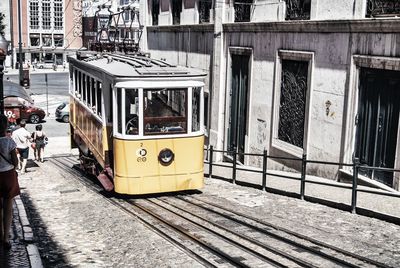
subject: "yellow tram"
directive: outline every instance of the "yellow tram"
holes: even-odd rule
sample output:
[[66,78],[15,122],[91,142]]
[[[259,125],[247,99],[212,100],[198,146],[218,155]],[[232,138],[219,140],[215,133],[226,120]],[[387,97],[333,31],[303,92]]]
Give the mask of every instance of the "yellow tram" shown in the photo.
[[118,193],[131,195],[198,189],[203,186],[204,103],[204,73],[188,68],[172,65],[163,61],[137,55],[107,54],[98,54],[85,51],[77,53],[76,57],[69,58],[70,68],[70,111],[71,145],[79,148],[81,165],[87,172],[95,174],[106,190],[114,190]]

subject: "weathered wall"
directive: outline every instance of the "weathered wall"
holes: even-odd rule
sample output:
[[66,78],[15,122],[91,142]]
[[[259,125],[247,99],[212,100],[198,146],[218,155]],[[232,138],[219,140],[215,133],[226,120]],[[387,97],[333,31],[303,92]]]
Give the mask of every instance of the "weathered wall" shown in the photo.
[[[230,47],[248,47],[253,49],[253,60],[250,95],[251,101],[247,146],[249,152],[260,153],[265,147],[273,154],[287,156],[291,155],[272,146],[272,127],[278,122],[273,122],[273,107],[280,104],[273,104],[275,85],[280,81],[275,81],[277,52],[281,50],[302,51],[315,53],[311,81],[311,89],[308,142],[306,149],[309,159],[327,161],[342,162],[344,154],[350,155],[352,151],[352,140],[347,140],[354,129],[345,129],[347,116],[349,111],[347,105],[349,90],[354,90],[353,84],[349,81],[352,70],[352,56],[357,54],[393,57],[400,57],[400,50],[398,44],[400,34],[399,29],[384,30],[385,26],[379,22],[356,23],[349,22],[324,27],[325,33],[318,31],[323,28],[318,23],[298,22],[296,31],[293,32],[283,23],[273,25],[265,24],[266,28],[259,24],[249,25],[243,27],[233,24],[224,25],[224,33],[226,38],[225,51]],[[335,168],[324,168],[323,172],[320,168],[316,172],[320,175],[330,173],[330,177],[335,177]],[[250,164],[259,164],[261,160],[252,158]],[[328,112],[326,108],[327,101],[331,103]],[[345,30],[353,27],[354,31]],[[310,166],[310,171],[317,168]],[[355,119],[350,114],[349,118]]]
[[[284,21],[286,8],[283,1],[265,0],[256,2],[251,18],[252,22],[240,23],[233,23],[234,10],[229,1],[218,2],[213,13],[216,25],[192,25],[149,27],[147,36],[150,51],[153,57],[166,59],[174,63],[209,70],[212,95],[210,143],[220,149],[226,149],[227,112],[229,81],[229,52],[231,47],[252,49],[252,53],[250,74],[251,78],[248,135],[246,139],[246,152],[261,153],[266,148],[271,154],[288,157],[293,155],[273,146],[273,128],[279,123],[274,121],[274,110],[278,109],[278,103],[274,103],[274,94],[278,90],[276,78],[277,72],[278,50],[308,52],[313,55],[309,108],[308,141],[305,147],[308,159],[339,162],[350,162],[354,147],[354,117],[356,112],[355,99],[358,81],[356,66],[353,61],[353,55],[383,56],[400,59],[400,26],[397,19],[365,19],[366,3],[362,0],[324,0],[311,2],[311,21]],[[309,172],[337,180],[338,170],[337,166],[324,166],[308,165]],[[294,168],[299,170],[301,166],[270,161],[269,168],[286,169]],[[191,24],[190,10],[185,10],[181,24]],[[261,159],[250,158],[245,164],[261,166]],[[400,160],[396,157],[398,167]]]

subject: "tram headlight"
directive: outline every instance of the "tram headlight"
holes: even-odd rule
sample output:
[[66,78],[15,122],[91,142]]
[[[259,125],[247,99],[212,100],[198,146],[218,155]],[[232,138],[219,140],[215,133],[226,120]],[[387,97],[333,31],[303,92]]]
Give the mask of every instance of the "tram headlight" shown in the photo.
[[161,150],[158,156],[158,159],[161,164],[167,166],[171,164],[174,159],[174,154],[170,149],[166,148],[162,150]]

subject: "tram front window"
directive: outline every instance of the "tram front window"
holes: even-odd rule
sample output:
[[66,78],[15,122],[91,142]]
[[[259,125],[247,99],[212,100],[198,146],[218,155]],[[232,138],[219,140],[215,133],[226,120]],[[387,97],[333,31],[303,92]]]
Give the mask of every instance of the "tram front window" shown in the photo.
[[178,134],[187,133],[187,89],[149,89],[144,91],[144,135],[174,134]]
[[126,89],[125,92],[125,133],[129,135],[137,135],[138,133],[138,114],[139,110],[138,103],[138,90],[136,89]]

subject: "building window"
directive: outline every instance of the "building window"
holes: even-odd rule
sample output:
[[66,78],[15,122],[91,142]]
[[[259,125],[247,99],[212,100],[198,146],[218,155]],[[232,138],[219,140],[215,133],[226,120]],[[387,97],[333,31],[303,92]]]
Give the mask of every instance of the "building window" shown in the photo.
[[130,0],[120,0],[120,5],[128,5],[130,2]]
[[125,23],[128,22],[132,21],[131,20],[131,11],[129,10],[125,10],[123,14],[123,18]]
[[202,23],[209,23],[210,21],[210,11],[212,3],[212,0],[200,0],[198,10],[199,8],[199,22]]
[[29,7],[30,17],[30,29],[39,29],[39,5],[38,1],[31,1]]
[[282,60],[281,90],[279,114],[278,139],[303,149],[305,109],[308,77],[308,62],[291,60]]
[[158,25],[158,18],[160,10],[160,3],[159,1],[161,0],[153,0],[152,3],[152,25]]
[[399,16],[400,12],[400,1],[396,0],[367,0],[367,8],[366,15],[367,17],[394,16]]
[[48,0],[43,0],[42,5],[42,28],[45,29],[51,29],[51,12],[50,1]]
[[63,40],[63,35],[54,35],[54,46],[57,47],[63,47],[64,43],[63,45],[64,38]]
[[63,28],[63,1],[61,0],[54,0],[54,29],[57,30],[62,30]]
[[308,20],[310,19],[311,1],[312,0],[285,0],[286,4],[286,20]]
[[179,25],[180,23],[180,17],[182,9],[182,0],[172,0],[172,9],[173,25]]
[[275,94],[274,106],[273,113],[274,113],[272,146],[277,149],[297,157],[301,157],[303,153],[307,152],[308,131],[310,112],[310,99],[312,89],[311,82],[314,52],[297,51],[279,50],[277,59]]
[[49,47],[52,45],[52,39],[51,35],[47,34],[43,34],[45,35],[42,35],[42,46]]
[[30,46],[40,46],[40,38],[39,34],[30,34]]
[[236,0],[234,4],[235,20],[233,21],[238,22],[250,22],[251,13],[253,1],[251,0]]

